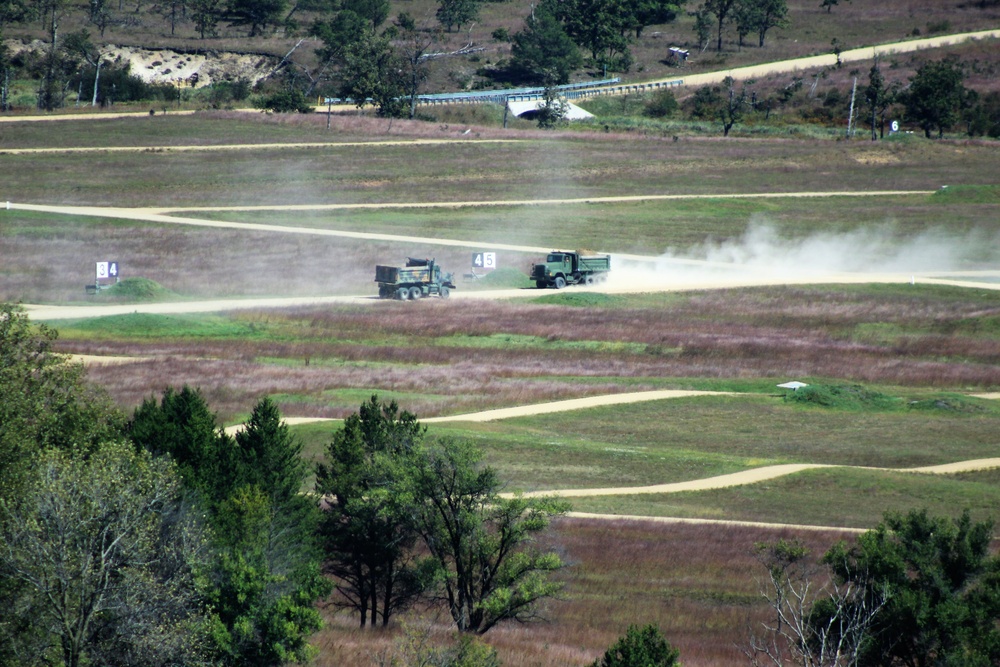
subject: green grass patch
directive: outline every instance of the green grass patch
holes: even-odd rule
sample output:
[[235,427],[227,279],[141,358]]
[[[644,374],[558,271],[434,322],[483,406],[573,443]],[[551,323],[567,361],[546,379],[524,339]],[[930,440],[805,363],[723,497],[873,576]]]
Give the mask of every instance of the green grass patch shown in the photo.
[[899,409],[903,407],[901,399],[885,395],[880,392],[858,385],[810,385],[787,393],[783,398],[788,403],[851,411],[874,410],[882,411]]
[[572,499],[575,511],[718,519],[864,528],[875,526],[885,512],[927,508],[932,514],[956,517],[967,508],[974,520],[994,520],[1000,501],[1000,484],[935,475],[848,469],[819,469],[805,471],[786,477],[729,489],[671,494],[616,496]]
[[471,282],[466,282],[462,287],[491,289],[514,288],[525,288],[533,285],[527,274],[517,269],[511,268],[499,268],[479,276]]
[[[667,462],[678,451],[729,460],[729,470],[774,463],[795,462],[906,468],[996,456],[996,433],[1000,428],[1000,414],[994,411],[978,413],[954,413],[935,410],[863,411],[806,409],[783,402],[780,398],[758,395],[692,397],[621,405],[511,419],[500,422],[446,427],[462,429],[493,453],[508,450],[515,433],[530,433],[532,437],[519,440],[527,445],[513,461],[525,466],[535,465],[531,444],[536,442],[541,460],[547,457],[541,442],[589,443],[584,448],[594,453],[602,448],[642,452],[649,457],[664,457],[663,463],[640,471],[645,484],[697,479],[702,472],[680,473]],[[608,454],[592,454],[604,462],[594,479],[602,479],[608,487],[637,483],[636,475],[624,475]],[[564,480],[550,477],[548,483],[564,485]]]
[[696,479],[735,472],[771,462],[746,459],[720,452],[701,452],[665,446],[661,443],[629,440],[589,438],[579,433],[563,433],[551,430],[513,427],[505,422],[479,424],[441,423],[429,425],[429,435],[462,438],[475,442],[485,450],[488,463],[496,467],[508,484],[509,490],[527,491],[560,488],[594,488],[608,486],[647,485]]
[[1000,204],[1000,186],[996,185],[947,185],[937,190],[932,196],[932,202],[936,204],[947,205],[959,204],[963,205],[976,204]]
[[985,400],[972,398],[956,394],[944,394],[938,396],[910,401],[906,406],[912,410],[938,412],[948,414],[978,414],[989,412],[991,407]]
[[166,289],[156,282],[145,278],[127,278],[114,284],[98,293],[99,300],[107,300],[130,303],[178,300],[178,294]]
[[184,339],[199,338],[222,339],[243,339],[267,336],[267,325],[258,322],[237,320],[217,315],[169,315],[133,313],[83,320],[72,320],[60,324],[60,331],[71,337],[86,339],[164,339],[171,338]]
[[535,303],[545,305],[555,305],[585,308],[608,308],[623,307],[632,301],[626,296],[574,290],[570,289],[540,296],[532,301]]
[[481,349],[537,349],[565,351],[585,351],[593,353],[628,354],[647,354],[650,346],[642,343],[633,343],[621,341],[583,341],[552,339],[537,336],[501,333],[482,336],[454,335],[437,339],[436,344],[442,346],[466,347]]

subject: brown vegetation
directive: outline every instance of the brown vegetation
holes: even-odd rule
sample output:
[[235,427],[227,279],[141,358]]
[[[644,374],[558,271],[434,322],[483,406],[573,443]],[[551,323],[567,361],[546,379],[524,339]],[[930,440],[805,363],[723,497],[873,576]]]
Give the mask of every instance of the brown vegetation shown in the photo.
[[[407,408],[424,417],[603,393],[653,388],[652,380],[688,377],[712,378],[833,377],[868,383],[947,388],[957,387],[986,389],[1000,385],[1000,350],[996,338],[964,327],[985,315],[981,301],[870,293],[832,288],[774,288],[703,293],[642,308],[584,308],[517,303],[426,302],[421,304],[377,302],[366,308],[344,307],[239,313],[232,316],[249,334],[244,339],[124,339],[119,335],[64,335],[60,347],[70,353],[155,356],[157,360],[126,366],[91,368],[90,378],[107,387],[121,404],[131,406],[163,388],[165,382],[201,386],[214,409],[229,418],[263,395],[299,397],[280,406],[286,416],[343,417],[357,407],[336,398],[336,389],[380,390],[414,395]],[[888,339],[867,338],[867,323],[896,327]],[[635,378],[627,387],[606,378]],[[503,336],[528,337],[522,344]]]
[[[546,612],[547,621],[531,625],[510,624],[498,627],[485,638],[497,649],[504,664],[537,667],[561,667],[590,664],[632,624],[655,623],[681,652],[681,661],[688,667],[713,667],[743,663],[738,644],[744,640],[745,628],[765,610],[755,577],[763,574],[752,555],[753,542],[798,536],[817,556],[845,535],[841,533],[800,533],[749,528],[720,529],[716,527],[655,524],[650,522],[560,519],[551,538],[570,565],[565,572],[566,592],[562,599],[551,601]],[[448,641],[447,621],[412,611],[395,627],[384,633],[360,633],[339,617],[330,616],[330,626],[315,638],[321,652],[317,667],[360,667],[373,664],[373,657],[402,639],[408,625],[414,633],[425,632],[429,623],[434,641]]]

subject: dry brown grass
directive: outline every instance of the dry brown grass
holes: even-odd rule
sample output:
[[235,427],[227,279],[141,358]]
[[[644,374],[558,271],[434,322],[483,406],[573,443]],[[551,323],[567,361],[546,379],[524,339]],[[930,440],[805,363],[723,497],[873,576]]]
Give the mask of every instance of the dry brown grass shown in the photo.
[[[817,556],[842,537],[841,533],[802,533],[746,528],[721,529],[702,526],[675,526],[645,522],[564,519],[557,522],[551,539],[570,566],[564,573],[566,587],[562,599],[548,603],[545,622],[525,625],[503,625],[486,635],[487,642],[496,647],[505,665],[560,667],[590,664],[632,624],[655,623],[673,645],[680,649],[682,663],[688,667],[715,667],[745,663],[736,645],[744,641],[746,624],[764,611],[755,578],[761,574],[751,552],[753,543],[799,536]],[[423,623],[433,623],[436,641],[450,640],[448,617],[410,613],[387,632],[359,632],[345,616],[328,617],[328,627],[315,638],[321,652],[317,667],[357,667],[374,664],[372,656],[392,645],[404,631],[402,626],[424,627]]]
[[[832,289],[775,288],[696,294],[689,298],[656,300],[641,308],[578,308],[519,303],[482,302],[471,308],[459,302],[373,303],[371,308],[339,307],[239,313],[232,317],[247,327],[248,337],[127,339],[113,333],[77,335],[68,330],[59,345],[69,353],[156,356],[161,359],[127,366],[91,368],[90,377],[107,388],[121,405],[132,406],[169,384],[201,386],[212,406],[226,419],[242,413],[262,395],[299,397],[281,404],[284,415],[342,417],[356,409],[356,401],[336,397],[337,390],[376,390],[406,395],[409,408],[424,417],[603,393],[654,388],[656,380],[687,377],[743,379],[799,376],[841,378],[866,383],[983,390],[1000,385],[1000,344],[968,323],[985,322],[983,304],[975,299],[921,297],[901,298],[899,294]],[[882,340],[864,333],[869,322],[898,333]],[[458,344],[444,344],[457,335],[471,337]]]

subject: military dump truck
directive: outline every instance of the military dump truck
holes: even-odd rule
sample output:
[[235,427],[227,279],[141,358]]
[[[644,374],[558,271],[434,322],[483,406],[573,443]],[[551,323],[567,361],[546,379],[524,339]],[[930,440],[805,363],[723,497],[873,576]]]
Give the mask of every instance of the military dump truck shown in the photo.
[[544,263],[534,264],[531,273],[531,279],[534,280],[537,288],[553,287],[559,289],[571,284],[580,284],[589,285],[606,280],[610,271],[611,255],[597,255],[585,256],[578,252],[553,251],[549,253]]
[[392,298],[400,300],[416,299],[435,295],[446,300],[450,295],[450,289],[454,289],[453,275],[442,271],[433,259],[425,259],[407,258],[406,267],[401,267],[377,265],[375,281],[378,285],[380,298]]

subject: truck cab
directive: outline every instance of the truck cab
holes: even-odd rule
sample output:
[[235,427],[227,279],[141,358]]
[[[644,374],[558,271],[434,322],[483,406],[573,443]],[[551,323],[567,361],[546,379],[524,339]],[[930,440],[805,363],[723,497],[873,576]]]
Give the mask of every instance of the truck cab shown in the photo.
[[584,257],[579,252],[553,251],[547,255],[544,263],[533,264],[531,278],[535,283],[537,288],[553,287],[559,289],[571,284],[584,284],[589,285],[605,279],[610,269],[610,255]]

